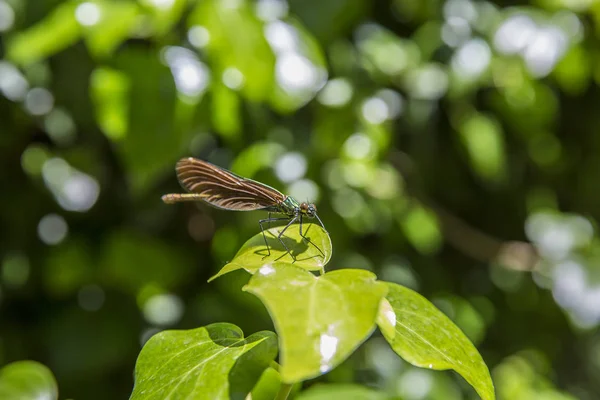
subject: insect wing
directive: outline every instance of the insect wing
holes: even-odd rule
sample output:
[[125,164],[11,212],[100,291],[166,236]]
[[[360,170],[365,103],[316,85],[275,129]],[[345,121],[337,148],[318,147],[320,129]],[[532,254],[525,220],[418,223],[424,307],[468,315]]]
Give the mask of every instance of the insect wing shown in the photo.
[[226,170],[205,161],[193,158],[183,158],[177,164],[176,169],[178,180],[187,191],[198,194],[202,200],[216,207],[229,210],[246,211],[264,209],[274,207],[285,200],[285,196],[273,188],[255,181],[241,177]]

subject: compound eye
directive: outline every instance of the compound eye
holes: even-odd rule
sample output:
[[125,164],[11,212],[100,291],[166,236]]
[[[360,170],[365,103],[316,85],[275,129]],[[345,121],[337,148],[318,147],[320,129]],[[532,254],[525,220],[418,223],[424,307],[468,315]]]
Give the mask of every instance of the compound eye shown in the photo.
[[309,205],[307,203],[303,202],[302,204],[301,202],[300,209],[305,213],[309,211]]

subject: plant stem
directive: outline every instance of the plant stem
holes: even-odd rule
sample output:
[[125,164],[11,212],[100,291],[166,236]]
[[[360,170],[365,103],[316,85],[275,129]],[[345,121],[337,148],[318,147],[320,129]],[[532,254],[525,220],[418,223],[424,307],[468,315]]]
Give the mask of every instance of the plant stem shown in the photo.
[[279,372],[280,366],[276,361],[271,361],[270,366],[274,370]]
[[293,385],[291,384],[282,383],[280,388],[275,398],[275,400],[286,400],[288,397],[292,389]]

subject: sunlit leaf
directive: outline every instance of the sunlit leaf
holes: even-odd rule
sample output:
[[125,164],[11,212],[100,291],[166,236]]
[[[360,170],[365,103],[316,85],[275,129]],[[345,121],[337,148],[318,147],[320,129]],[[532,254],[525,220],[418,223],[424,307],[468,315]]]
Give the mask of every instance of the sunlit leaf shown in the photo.
[[144,0],[138,0],[145,7],[149,17],[149,21],[152,29],[156,35],[162,35],[169,32],[173,25],[178,22],[184,10],[188,0],[172,0],[166,1]]
[[285,382],[296,382],[312,378],[328,372],[348,357],[373,331],[380,301],[386,293],[386,285],[376,281],[375,275],[365,270],[337,270],[318,277],[299,267],[280,263],[263,267],[251,279],[245,289],[259,297],[266,307],[274,322],[279,338],[281,369],[281,379]]
[[502,181],[505,177],[506,171],[506,158],[504,140],[504,136],[500,126],[496,121],[489,117],[481,114],[475,114],[465,119],[460,128],[461,138],[468,155],[470,164],[473,171],[483,179],[487,181],[496,182]]
[[260,378],[251,392],[251,400],[271,400],[276,398],[276,396],[280,389],[281,385],[281,381],[279,372],[272,368],[267,368],[263,373]]
[[345,400],[349,399],[356,400],[385,400],[391,398],[384,393],[362,386],[355,384],[318,384],[302,392],[294,398],[297,400]]
[[259,170],[268,168],[274,165],[276,161],[285,151],[285,147],[280,144],[266,141],[260,141],[252,144],[239,153],[231,167],[231,171],[245,177],[252,178]]
[[140,15],[139,8],[137,4],[133,2],[115,1],[96,1],[92,2],[88,2],[88,7],[92,4],[97,6],[98,14],[98,19],[97,23],[85,27],[84,32],[85,41],[91,53],[100,57],[104,57],[108,56],[126,39],[132,34]]
[[19,64],[29,64],[41,60],[54,54],[72,45],[80,39],[81,35],[81,28],[75,17],[75,11],[78,3],[74,1],[69,1],[59,5],[49,14],[43,19],[36,24],[12,37],[7,44],[7,58]]
[[567,53],[563,59],[558,63],[553,73],[561,87],[567,93],[573,95],[580,95],[587,89],[591,80],[593,64],[590,58],[590,53],[581,46],[573,46]]
[[44,399],[49,400],[58,399],[58,389],[57,384],[52,373],[48,368],[41,364],[33,361],[19,361],[7,365],[0,370],[0,398],[5,399],[12,399],[31,400]]
[[212,122],[217,132],[226,139],[232,142],[239,138],[241,131],[240,99],[237,93],[222,84],[215,84],[212,90]]
[[[311,223],[302,223],[303,233],[310,241],[310,242],[300,236],[300,224],[295,224],[289,227],[281,238],[292,254],[296,257],[295,261],[277,238],[284,226],[265,229],[264,233],[269,247],[265,246],[263,234],[259,232],[245,243],[231,261],[227,264],[214,276],[209,280],[212,280],[229,272],[240,269],[244,269],[253,274],[263,266],[275,263],[292,263],[296,266],[311,271],[323,270],[324,266],[329,262],[332,252],[331,240],[328,234],[321,226]],[[267,254],[270,249],[270,255]]]
[[383,302],[377,322],[380,326],[382,333],[397,354],[413,365],[420,367],[438,370],[453,369],[467,380],[484,400],[495,400],[494,387],[488,369],[478,351],[461,330],[447,317],[425,298],[413,291],[397,284],[387,283],[389,290],[386,298],[390,306]]
[[380,77],[396,77],[405,72],[418,67],[421,61],[421,57],[419,49],[414,42],[403,39],[386,29],[380,26],[372,24],[360,30],[357,34],[357,46],[363,59],[364,66],[372,75]]
[[206,48],[209,61],[216,75],[220,76],[227,70],[236,70],[241,73],[242,79],[240,90],[243,96],[254,101],[265,100],[269,95],[273,84],[274,72],[274,56],[264,36],[263,25],[256,17],[249,1],[241,0],[230,2],[219,0],[209,0],[200,2],[189,18],[188,23],[190,27],[199,25],[208,30],[209,38]]
[[96,114],[96,119],[100,127],[108,138],[117,141],[123,139],[126,135],[129,122],[129,91],[130,83],[127,75],[119,71],[113,69],[100,67],[93,71],[90,81],[90,90],[93,103],[94,102]]
[[266,331],[255,333],[244,339],[243,333],[236,325],[225,323],[218,323],[191,330],[179,331],[164,331],[155,335],[146,343],[137,360],[135,371],[135,384],[131,399],[195,398],[200,400],[243,399],[248,394],[277,354],[277,341],[274,333]]
[[408,211],[399,217],[399,221],[403,231],[410,243],[419,251],[424,254],[428,254],[436,252],[440,247],[442,239],[439,223],[434,212],[418,204],[414,204]]

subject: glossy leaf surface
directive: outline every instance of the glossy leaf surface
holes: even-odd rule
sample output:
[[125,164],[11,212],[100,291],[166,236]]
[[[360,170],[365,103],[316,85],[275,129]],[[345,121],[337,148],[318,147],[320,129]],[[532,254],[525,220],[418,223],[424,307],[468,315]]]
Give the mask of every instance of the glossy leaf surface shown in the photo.
[[393,283],[386,283],[389,289],[386,299],[389,303],[383,301],[378,322],[384,336],[397,354],[413,365],[420,367],[438,370],[453,369],[469,382],[484,400],[495,400],[494,387],[488,369],[478,351],[461,330],[444,314],[425,298],[412,290]]
[[58,398],[58,390],[56,382],[51,371],[43,365],[34,361],[20,361],[9,364],[0,370],[0,399],[15,399],[28,400],[43,399],[52,400]]
[[259,297],[269,311],[278,332],[282,381],[290,383],[309,379],[328,372],[348,357],[373,331],[380,301],[387,291],[386,285],[376,281],[375,275],[365,270],[337,270],[318,277],[300,267],[279,263],[263,266],[251,279],[245,289]]
[[244,399],[277,354],[277,344],[275,334],[267,331],[258,332],[244,339],[243,333],[236,325],[225,323],[216,323],[198,329],[182,331],[166,331],[156,334],[146,343],[137,361],[135,373],[135,386],[131,399],[147,399],[188,398],[214,400],[223,399]]
[[[230,272],[240,269],[244,269],[252,274],[265,265],[270,265],[274,263],[290,263],[305,270],[314,271],[322,270],[331,258],[332,250],[331,240],[327,232],[317,224],[303,223],[303,233],[311,242],[307,242],[300,234],[298,223],[289,227],[281,238],[296,258],[295,262],[277,238],[284,226],[274,227],[264,230],[269,249],[265,245],[263,234],[259,232],[245,243],[232,260],[221,269],[211,280]],[[321,249],[324,255],[318,250]],[[267,254],[270,249],[270,255]]]

